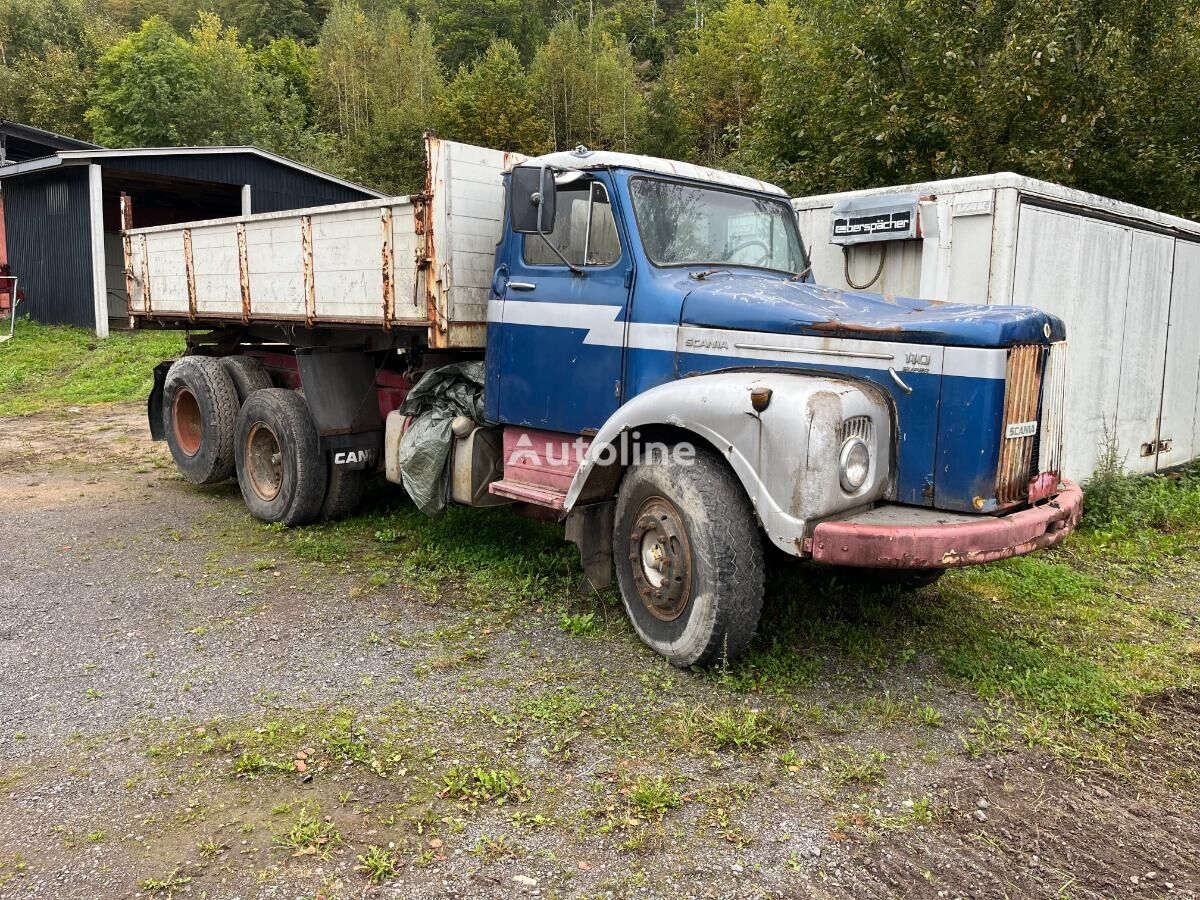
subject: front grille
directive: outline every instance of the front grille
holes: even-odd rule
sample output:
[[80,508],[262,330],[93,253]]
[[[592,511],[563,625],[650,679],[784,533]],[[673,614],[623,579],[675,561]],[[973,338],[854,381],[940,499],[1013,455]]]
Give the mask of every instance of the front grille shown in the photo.
[[870,416],[863,415],[851,417],[842,421],[839,446],[843,445],[848,438],[855,437],[860,437],[870,448],[873,444],[873,422]]
[[1035,476],[1043,472],[1050,472],[1060,476],[1063,437],[1067,358],[1068,344],[1064,341],[1051,345],[1043,376],[1040,422],[1040,438],[1036,454],[1038,466],[1031,474]]
[[996,482],[996,496],[1001,507],[1022,501],[1028,498],[1031,466],[1038,439],[1038,431],[1025,435],[1031,423],[1037,423],[1041,396],[1043,358],[1047,349],[1041,345],[1026,345],[1012,348],[1008,356],[1003,420],[999,438],[1001,443]]

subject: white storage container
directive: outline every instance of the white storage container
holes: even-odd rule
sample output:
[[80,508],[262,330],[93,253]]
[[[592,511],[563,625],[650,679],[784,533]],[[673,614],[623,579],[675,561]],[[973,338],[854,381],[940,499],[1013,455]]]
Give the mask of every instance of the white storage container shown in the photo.
[[209,327],[224,323],[297,323],[309,326],[347,326],[418,329],[426,333],[430,347],[483,347],[486,335],[486,311],[503,211],[502,171],[523,157],[428,136],[425,193],[418,195],[124,231],[125,273],[131,317]]
[[[1065,431],[1064,475],[1080,481],[1095,471],[1107,434],[1115,439],[1128,471],[1159,472],[1200,456],[1200,223],[1010,173],[887,188],[799,198],[793,201],[818,283],[846,288],[867,283],[879,271],[869,290],[894,295],[977,303],[1031,305],[1064,318],[1070,345]],[[872,210],[863,200],[884,195],[910,195],[919,226],[916,239],[893,238],[885,227],[847,247],[844,224],[832,235],[834,206]]]

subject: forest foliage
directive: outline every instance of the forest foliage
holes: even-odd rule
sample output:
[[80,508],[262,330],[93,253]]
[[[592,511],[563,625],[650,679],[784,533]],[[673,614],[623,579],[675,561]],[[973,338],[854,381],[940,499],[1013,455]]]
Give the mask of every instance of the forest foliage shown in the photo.
[[756,0],[6,0],[0,7],[0,116],[113,146],[255,144],[390,192],[410,190],[420,181],[422,132],[431,127],[446,137],[529,153],[584,145],[672,157],[754,173],[799,195],[1009,169],[1189,216],[1200,216],[1200,6],[1193,0],[1062,0],[1052,4],[1031,0]]

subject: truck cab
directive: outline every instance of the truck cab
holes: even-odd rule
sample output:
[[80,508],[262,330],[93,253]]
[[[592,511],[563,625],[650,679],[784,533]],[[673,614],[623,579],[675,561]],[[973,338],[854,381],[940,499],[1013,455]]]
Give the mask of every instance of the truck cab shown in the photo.
[[680,665],[741,651],[756,627],[762,600],[761,540],[818,563],[938,574],[948,568],[1014,556],[1059,542],[1078,522],[1082,494],[1058,472],[1066,340],[1062,321],[1030,307],[991,308],[834,290],[816,285],[786,193],[761,181],[676,162],[582,149],[526,161],[505,175],[508,199],[488,309],[486,418],[505,430],[505,477],[489,486],[493,494],[552,508],[564,516],[594,586],[603,586],[614,571],[630,616],[643,639]]

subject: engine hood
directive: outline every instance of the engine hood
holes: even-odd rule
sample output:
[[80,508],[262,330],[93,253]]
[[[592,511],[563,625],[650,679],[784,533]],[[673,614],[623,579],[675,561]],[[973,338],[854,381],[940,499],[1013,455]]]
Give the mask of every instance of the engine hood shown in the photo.
[[1031,307],[973,305],[889,296],[865,292],[846,291],[783,279],[777,276],[718,272],[695,284],[682,303],[681,324],[746,331],[901,341],[944,346],[1005,347],[1025,343],[1045,343],[1066,337],[1062,320]]

